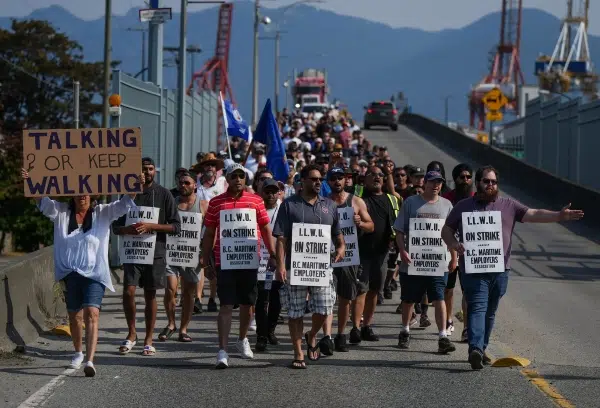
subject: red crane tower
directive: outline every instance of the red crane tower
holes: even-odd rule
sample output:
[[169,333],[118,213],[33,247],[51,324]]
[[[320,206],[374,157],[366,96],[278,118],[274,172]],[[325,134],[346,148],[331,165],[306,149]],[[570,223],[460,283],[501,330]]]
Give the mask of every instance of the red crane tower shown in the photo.
[[[232,20],[233,4],[229,3],[225,3],[220,6],[219,12],[215,55],[205,63],[203,67],[198,71],[192,74],[192,78],[187,90],[190,95],[196,83],[198,93],[206,90],[222,94],[224,98],[230,100],[235,106],[235,102],[228,76],[228,68],[230,45]],[[219,112],[217,124],[217,135],[219,149],[221,146],[221,139],[220,137],[223,133],[223,125],[221,107],[219,107]]]
[[482,99],[487,92],[496,87],[500,88],[510,102],[504,108],[518,113],[518,98],[519,84],[525,83],[520,63],[520,53],[522,22],[522,0],[502,0],[502,11],[500,31],[500,40],[491,67],[490,73],[475,87],[470,91],[469,98],[470,126],[474,129],[477,116],[479,130],[485,130],[486,121],[485,116],[485,109]]

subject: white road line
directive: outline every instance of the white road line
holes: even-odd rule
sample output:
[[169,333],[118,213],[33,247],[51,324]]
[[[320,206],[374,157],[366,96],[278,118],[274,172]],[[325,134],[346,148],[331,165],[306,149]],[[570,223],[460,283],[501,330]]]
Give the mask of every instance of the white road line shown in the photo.
[[57,388],[64,383],[64,379],[77,371],[76,369],[70,368],[64,371],[29,397],[29,398],[18,406],[18,408],[34,408],[42,406],[53,394],[56,388]]

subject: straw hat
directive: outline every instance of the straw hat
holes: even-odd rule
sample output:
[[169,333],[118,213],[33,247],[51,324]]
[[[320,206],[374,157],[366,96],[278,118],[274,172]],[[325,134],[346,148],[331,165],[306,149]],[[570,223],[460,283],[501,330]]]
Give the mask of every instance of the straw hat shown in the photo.
[[224,161],[216,157],[215,154],[211,153],[207,153],[199,164],[201,168],[207,165],[212,165],[216,166],[217,171],[223,169],[224,167]]

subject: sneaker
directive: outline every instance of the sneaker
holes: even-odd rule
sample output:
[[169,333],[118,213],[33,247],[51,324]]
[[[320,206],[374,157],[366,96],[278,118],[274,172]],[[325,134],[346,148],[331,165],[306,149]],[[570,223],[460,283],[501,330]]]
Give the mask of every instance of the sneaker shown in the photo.
[[257,328],[256,326],[256,322],[255,318],[253,318],[250,323],[249,328],[248,330],[251,331],[255,332]]
[[335,350],[335,351],[340,352],[349,352],[349,348],[347,344],[347,339],[345,334],[339,334],[334,338]]
[[88,361],[85,366],[84,368],[84,372],[86,377],[94,377],[96,373],[96,371],[94,365],[91,361]]
[[253,359],[253,353],[251,349],[250,344],[247,338],[242,339],[244,340],[238,340],[236,344],[236,348],[240,353],[242,357],[242,358],[249,359]]
[[193,313],[196,314],[202,314],[203,312],[203,306],[200,300],[201,299],[196,298],[194,304],[194,308]]
[[219,369],[223,369],[228,368],[228,355],[226,351],[224,350],[219,350],[217,357],[217,362],[215,368]]
[[388,299],[388,300],[393,298],[393,294],[392,290],[390,286],[387,286],[384,290],[384,299]]
[[438,352],[441,353],[447,353],[455,351],[456,349],[455,345],[447,338],[449,337],[440,337],[438,341]]
[[239,309],[240,305],[238,304],[234,304],[233,306],[233,310],[235,310]]
[[453,326],[453,321],[449,320],[451,321],[447,321],[446,330],[449,337],[453,332],[455,329],[454,324]]
[[469,357],[468,360],[472,368],[472,369],[477,370],[483,369],[483,354],[480,350],[475,348],[469,353]]
[[382,295],[380,294],[378,294],[377,301],[377,305],[381,305],[384,304],[384,300]]
[[69,365],[69,368],[74,369],[79,369],[84,359],[84,356],[82,352],[76,352],[73,356],[71,361]]
[[318,343],[318,344],[320,351],[323,355],[330,356],[334,354],[334,343],[331,338],[330,336],[324,336]]
[[379,341],[379,336],[376,335],[373,331],[371,326],[362,326],[360,335],[362,340],[368,341],[372,341],[374,342]]
[[398,289],[398,283],[395,279],[392,279],[391,283],[390,281],[390,287],[392,291],[397,291]]
[[268,342],[268,340],[267,338],[262,336],[258,336],[257,339],[257,341],[255,347],[255,351],[258,352],[262,352],[266,351]]
[[419,323],[416,316],[417,316],[416,313],[413,312],[411,318],[411,319],[409,323],[409,327],[412,328],[416,327]]
[[279,341],[274,332],[275,331],[270,331],[267,337],[269,344],[274,345],[279,345]]
[[484,352],[483,357],[483,364],[486,365],[491,365],[493,362],[489,355],[488,354]]
[[209,298],[209,300],[207,306],[207,311],[210,312],[216,312],[218,311],[218,307],[217,304],[213,298]]
[[461,342],[464,343],[468,343],[468,329],[465,327],[462,332],[461,337]]
[[403,331],[401,331],[398,337],[398,347],[402,349],[408,349],[410,344],[410,333]]
[[355,327],[353,327],[350,332],[349,339],[349,343],[352,344],[360,344],[362,340],[361,337],[361,333],[359,329]]
[[397,314],[403,315],[402,314],[402,303],[400,303],[397,308],[395,312]]
[[421,314],[420,321],[420,327],[425,328],[431,326],[431,322],[428,317],[427,315]]

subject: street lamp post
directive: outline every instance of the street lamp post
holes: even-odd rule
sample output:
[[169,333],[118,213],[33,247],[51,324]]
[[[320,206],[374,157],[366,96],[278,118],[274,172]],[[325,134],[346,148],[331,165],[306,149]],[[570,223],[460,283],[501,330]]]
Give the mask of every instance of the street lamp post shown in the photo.
[[111,37],[112,0],[105,0],[105,22],[104,45],[104,85],[103,104],[102,127],[104,128],[108,127],[109,109],[109,105],[108,101],[110,89],[110,80],[111,74],[110,70],[111,64]]
[[127,31],[134,32],[142,32],[142,37],[141,68],[140,72],[142,77],[142,81],[146,81],[146,62],[147,62],[146,58],[147,40],[146,41],[147,28],[143,27],[131,27],[126,29]]

